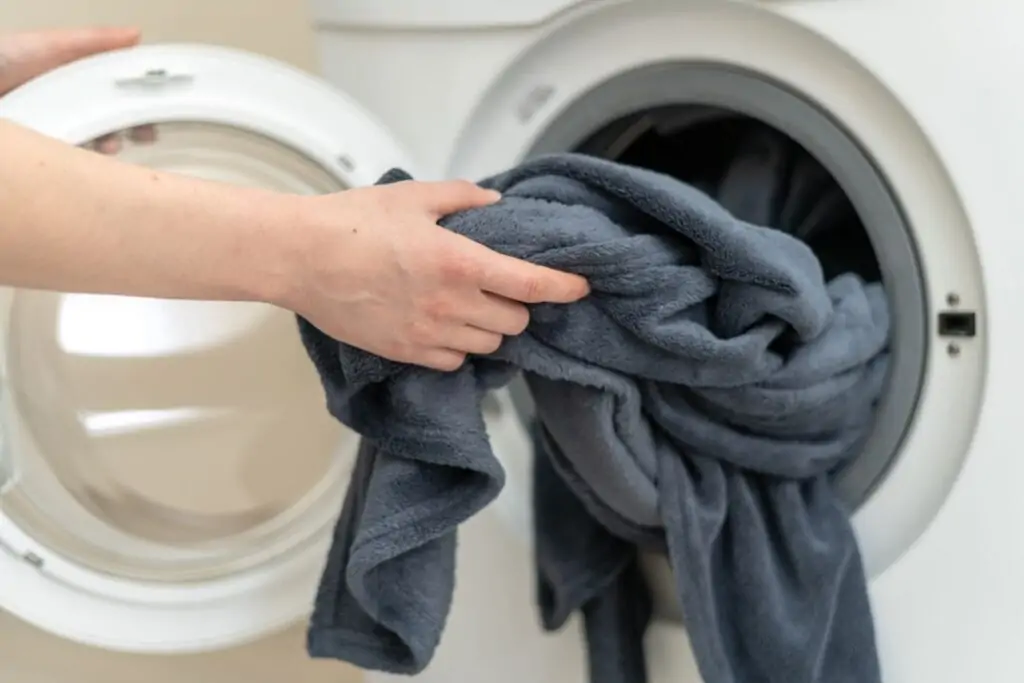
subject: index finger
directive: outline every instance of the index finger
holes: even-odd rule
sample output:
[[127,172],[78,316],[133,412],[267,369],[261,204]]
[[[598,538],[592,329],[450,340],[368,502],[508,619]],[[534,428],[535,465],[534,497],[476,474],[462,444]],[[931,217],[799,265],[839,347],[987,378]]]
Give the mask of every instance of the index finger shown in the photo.
[[493,253],[483,269],[482,289],[493,294],[524,303],[572,303],[586,296],[590,291],[588,283],[583,277],[541,266],[497,253]]
[[445,181],[410,181],[408,188],[415,199],[421,206],[439,218],[449,214],[465,210],[486,206],[499,200],[501,195],[496,191],[483,188],[466,180],[449,180]]

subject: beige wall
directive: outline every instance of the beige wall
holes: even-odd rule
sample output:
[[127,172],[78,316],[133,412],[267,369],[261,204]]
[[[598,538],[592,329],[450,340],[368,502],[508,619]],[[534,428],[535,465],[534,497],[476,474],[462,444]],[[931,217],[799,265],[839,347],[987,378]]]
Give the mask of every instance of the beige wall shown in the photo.
[[0,4],[0,31],[51,26],[69,26],[99,24],[125,24],[140,27],[147,41],[196,41],[227,45],[251,50],[284,60],[305,68],[314,67],[314,54],[309,32],[306,0],[3,0]]
[[[161,683],[354,683],[360,676],[336,662],[310,662],[304,653],[302,628],[296,628],[276,638],[226,652],[177,657],[153,657],[108,653],[63,641],[22,624],[0,612],[0,681],[14,683],[119,683],[131,681]],[[227,45],[255,51],[311,70],[315,67],[305,0],[0,0],[0,33],[27,28],[105,24],[123,24],[141,27],[148,42],[187,41]]]

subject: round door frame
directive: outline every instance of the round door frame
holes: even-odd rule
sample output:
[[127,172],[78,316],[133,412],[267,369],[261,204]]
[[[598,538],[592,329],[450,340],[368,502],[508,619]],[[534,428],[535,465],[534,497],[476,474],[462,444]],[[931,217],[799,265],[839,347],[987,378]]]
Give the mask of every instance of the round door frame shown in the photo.
[[[381,124],[351,98],[318,79],[286,64],[237,50],[209,45],[146,45],[84,59],[40,77],[0,99],[0,116],[71,144],[81,144],[107,133],[145,124],[181,121],[215,123],[248,130],[275,140],[310,158],[336,177],[341,187],[372,185],[386,170],[398,166],[416,174],[413,162]],[[223,648],[259,638],[288,626],[308,613],[332,534],[326,533],[297,552],[227,578],[184,584],[149,583],[108,576],[77,565],[36,541],[4,514],[0,501],[0,608],[44,630],[81,643],[115,650],[154,653],[191,652]],[[6,307],[0,307],[3,335],[8,324]],[[8,424],[15,424],[10,405],[4,405]]]
[[[666,3],[609,4],[556,25],[525,50],[487,89],[459,137],[447,169],[448,176],[479,177],[495,173],[529,155],[575,103],[627,71],[640,71],[658,64],[715,64],[761,75],[798,93],[811,94],[818,106],[842,123],[875,161],[900,201],[910,226],[929,226],[929,232],[915,231],[914,240],[923,276],[922,286],[930,342],[924,352],[925,377],[915,413],[903,439],[901,451],[878,486],[852,516],[869,576],[877,576],[894,563],[925,531],[949,495],[964,464],[979,418],[986,377],[985,300],[980,259],[971,226],[957,189],[933,145],[908,110],[883,82],[836,44],[777,12],[738,3],[696,3],[685,8]],[[936,338],[937,317],[951,292],[957,293],[958,305],[975,313],[978,324],[974,338],[958,341],[956,354],[949,354],[947,341]],[[752,36],[756,36],[757,50],[750,50]]]

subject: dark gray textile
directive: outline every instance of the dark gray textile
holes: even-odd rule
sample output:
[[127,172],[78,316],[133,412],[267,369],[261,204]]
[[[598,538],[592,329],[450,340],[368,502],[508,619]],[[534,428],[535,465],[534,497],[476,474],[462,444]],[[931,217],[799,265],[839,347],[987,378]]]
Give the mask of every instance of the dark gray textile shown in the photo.
[[[820,261],[806,244],[782,232],[741,221],[694,187],[652,172],[576,155],[560,155],[533,160],[483,183],[505,195],[499,204],[446,217],[444,226],[507,254],[587,276],[593,294],[575,305],[535,305],[529,329],[487,358],[474,358],[458,372],[442,373],[396,364],[337,342],[300,319],[302,339],[324,383],[330,413],[365,437],[317,598],[307,642],[312,656],[341,658],[366,668],[414,674],[430,663],[452,600],[457,526],[491,502],[503,486],[503,473],[488,444],[480,407],[483,394],[524,371],[538,411],[534,491],[539,600],[545,628],[556,629],[577,609],[584,617],[594,683],[642,683],[646,677],[641,643],[651,608],[637,558],[638,547],[661,548],[669,555],[697,663],[706,683],[875,683],[880,680],[865,579],[847,513],[829,485],[829,475],[851,455],[866,434],[885,375],[889,324],[883,291],[849,273],[825,282]],[[718,197],[742,197],[737,214],[770,225],[787,209],[804,226],[820,193],[807,194],[800,206],[778,201],[780,184],[739,162],[711,188]],[[800,188],[798,168],[789,175],[783,199]],[[381,183],[406,178],[392,171]]]

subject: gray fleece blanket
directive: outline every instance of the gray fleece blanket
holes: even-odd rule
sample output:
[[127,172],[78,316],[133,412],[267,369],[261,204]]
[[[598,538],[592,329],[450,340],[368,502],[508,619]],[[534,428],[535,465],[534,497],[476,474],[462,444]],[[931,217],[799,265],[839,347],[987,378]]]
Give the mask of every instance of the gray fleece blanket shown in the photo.
[[[337,342],[300,319],[302,339],[323,381],[330,413],[364,437],[315,605],[307,643],[312,656],[343,659],[365,668],[412,674],[426,668],[440,640],[453,593],[457,527],[495,499],[505,478],[488,441],[480,408],[483,395],[523,372],[536,406],[535,505],[539,605],[545,628],[557,629],[577,610],[584,618],[592,682],[641,683],[646,680],[642,641],[652,610],[638,560],[639,550],[661,550],[670,561],[695,656],[705,683],[877,683],[880,679],[865,578],[847,511],[830,486],[830,474],[855,452],[868,431],[886,371],[889,324],[884,291],[851,272],[826,280],[821,262],[802,239],[737,218],[738,214],[768,225],[789,209],[797,226],[816,220],[814,195],[789,208],[767,198],[779,188],[740,165],[711,189],[716,197],[742,197],[734,213],[695,187],[649,171],[577,155],[538,158],[481,183],[504,193],[498,204],[449,216],[443,226],[512,256],[586,276],[593,293],[578,304],[534,306],[529,328],[488,357],[472,358],[459,372],[443,373],[397,364]],[[394,170],[381,183],[407,178]]]

